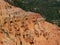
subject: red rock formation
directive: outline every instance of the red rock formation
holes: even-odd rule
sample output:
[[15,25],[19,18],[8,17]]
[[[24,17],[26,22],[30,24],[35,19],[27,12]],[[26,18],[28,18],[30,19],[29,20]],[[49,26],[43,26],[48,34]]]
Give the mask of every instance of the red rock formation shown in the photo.
[[31,12],[27,12],[25,11],[20,8],[15,7],[11,5],[3,0],[0,0],[0,45],[60,45],[60,28],[59,27],[44,20],[44,19],[40,14]]

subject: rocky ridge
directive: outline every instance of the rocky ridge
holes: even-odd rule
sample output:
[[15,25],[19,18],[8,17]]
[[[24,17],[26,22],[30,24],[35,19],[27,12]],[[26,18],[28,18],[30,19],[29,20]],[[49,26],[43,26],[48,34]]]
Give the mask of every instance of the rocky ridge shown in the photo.
[[11,5],[3,0],[0,0],[0,45],[60,45],[60,27],[57,26],[46,21],[45,20],[40,14],[32,12],[27,12],[22,9]]

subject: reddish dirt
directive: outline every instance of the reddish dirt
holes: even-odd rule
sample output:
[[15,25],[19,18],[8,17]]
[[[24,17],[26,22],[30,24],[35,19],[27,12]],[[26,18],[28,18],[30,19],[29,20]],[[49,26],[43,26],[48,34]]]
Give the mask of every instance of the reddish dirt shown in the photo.
[[0,45],[60,45],[60,27],[59,27],[56,25],[50,23],[46,21],[45,20],[40,14],[32,12],[27,12],[21,9],[22,8],[15,7],[11,5],[3,0],[0,0]]

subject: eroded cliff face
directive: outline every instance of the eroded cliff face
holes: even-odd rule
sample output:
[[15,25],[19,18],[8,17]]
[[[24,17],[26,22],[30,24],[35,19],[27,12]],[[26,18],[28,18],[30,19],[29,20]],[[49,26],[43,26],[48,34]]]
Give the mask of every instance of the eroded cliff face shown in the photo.
[[60,45],[60,28],[59,27],[48,22],[44,20],[44,19],[40,14],[31,12],[27,12],[23,10],[20,8],[15,7],[11,5],[3,0],[0,0],[0,45]]

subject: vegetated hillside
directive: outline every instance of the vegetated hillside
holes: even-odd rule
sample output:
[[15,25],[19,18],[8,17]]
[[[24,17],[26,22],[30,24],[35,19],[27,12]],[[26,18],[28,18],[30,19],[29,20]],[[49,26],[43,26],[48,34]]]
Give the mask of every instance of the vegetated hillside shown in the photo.
[[46,20],[52,23],[54,23],[60,26],[60,0],[13,0],[11,3],[13,2],[14,4],[13,5],[17,6],[27,11],[37,12],[41,14],[45,19],[46,17]]

